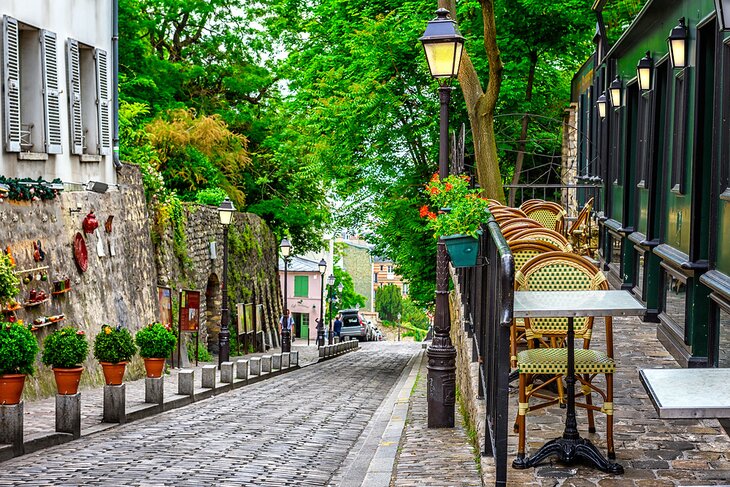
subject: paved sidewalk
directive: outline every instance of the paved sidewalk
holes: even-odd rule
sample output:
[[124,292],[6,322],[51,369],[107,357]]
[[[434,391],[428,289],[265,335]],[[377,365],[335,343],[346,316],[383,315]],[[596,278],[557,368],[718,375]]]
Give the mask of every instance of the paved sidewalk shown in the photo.
[[[55,432],[55,396],[49,398],[24,402],[24,436],[26,440],[35,435]],[[81,389],[81,422],[82,434],[88,429],[99,425],[102,421],[103,407],[103,386]],[[133,408],[144,404],[145,388],[145,380],[144,378],[132,381],[126,381],[126,407],[128,411]],[[295,343],[291,349],[299,352],[299,367],[318,361],[318,351],[316,346],[312,345],[308,347],[304,344]],[[164,383],[165,397],[177,394],[178,387],[177,380],[179,369],[172,369],[169,374],[165,376]],[[200,361],[198,367],[192,366],[186,370],[195,370],[195,378],[196,390],[201,387],[202,366],[207,364]],[[240,358],[249,358],[264,355],[270,355],[282,351],[278,348],[262,353],[256,353],[230,359],[234,361]]]
[[428,429],[427,424],[427,359],[424,353],[415,385],[411,394],[406,425],[402,435],[391,481],[391,487],[482,487],[482,482],[475,458],[475,452],[470,444],[465,430],[464,421],[457,407],[455,428],[451,429]]

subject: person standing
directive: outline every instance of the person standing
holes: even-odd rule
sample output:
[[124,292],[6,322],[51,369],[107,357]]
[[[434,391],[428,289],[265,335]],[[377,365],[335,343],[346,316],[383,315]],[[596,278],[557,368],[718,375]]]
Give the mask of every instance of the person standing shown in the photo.
[[338,313],[334,322],[334,334],[337,338],[338,336],[338,341],[341,341],[340,336],[340,334],[343,323],[341,320],[341,315],[339,314]]
[[[281,317],[280,322],[280,334],[285,329],[291,332],[294,324],[294,320],[292,316],[291,310],[287,310],[288,314],[286,320],[284,316]],[[290,334],[292,342],[294,341],[294,336]]]

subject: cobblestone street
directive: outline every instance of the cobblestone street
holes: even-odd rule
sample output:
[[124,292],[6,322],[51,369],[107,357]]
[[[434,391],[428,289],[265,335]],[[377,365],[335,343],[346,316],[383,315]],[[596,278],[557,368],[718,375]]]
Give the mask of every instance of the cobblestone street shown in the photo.
[[420,344],[368,344],[361,350],[266,381],[241,388],[219,396],[62,445],[0,463],[0,485],[26,486],[61,485],[198,486],[202,485],[315,486],[325,485],[358,439],[374,412],[396,382],[409,359],[420,350]]

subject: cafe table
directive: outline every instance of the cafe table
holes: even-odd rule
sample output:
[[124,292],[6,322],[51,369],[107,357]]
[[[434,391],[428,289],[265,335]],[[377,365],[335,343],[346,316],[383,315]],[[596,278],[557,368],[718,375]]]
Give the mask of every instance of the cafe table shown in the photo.
[[625,471],[620,464],[607,460],[588,439],[581,438],[578,431],[575,411],[574,374],[574,317],[636,316],[645,313],[645,307],[626,290],[592,290],[590,291],[514,291],[514,318],[539,318],[562,317],[567,318],[568,323],[567,338],[567,373],[566,377],[567,391],[567,411],[563,436],[547,442],[534,454],[517,465],[513,464],[516,468],[527,468],[536,466],[544,459],[556,454],[562,463],[571,464],[582,459],[605,472],[613,474],[621,474]]

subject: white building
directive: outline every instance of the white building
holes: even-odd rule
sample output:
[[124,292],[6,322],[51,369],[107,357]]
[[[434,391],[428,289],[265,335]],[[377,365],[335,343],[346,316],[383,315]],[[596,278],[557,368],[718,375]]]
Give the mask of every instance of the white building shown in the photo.
[[0,56],[2,71],[2,122],[0,128],[2,147],[0,154],[0,175],[12,178],[42,178],[48,181],[59,178],[65,182],[87,184],[90,180],[116,185],[112,148],[113,126],[113,92],[112,49],[114,0],[3,0],[0,4],[2,28],[2,49]]

